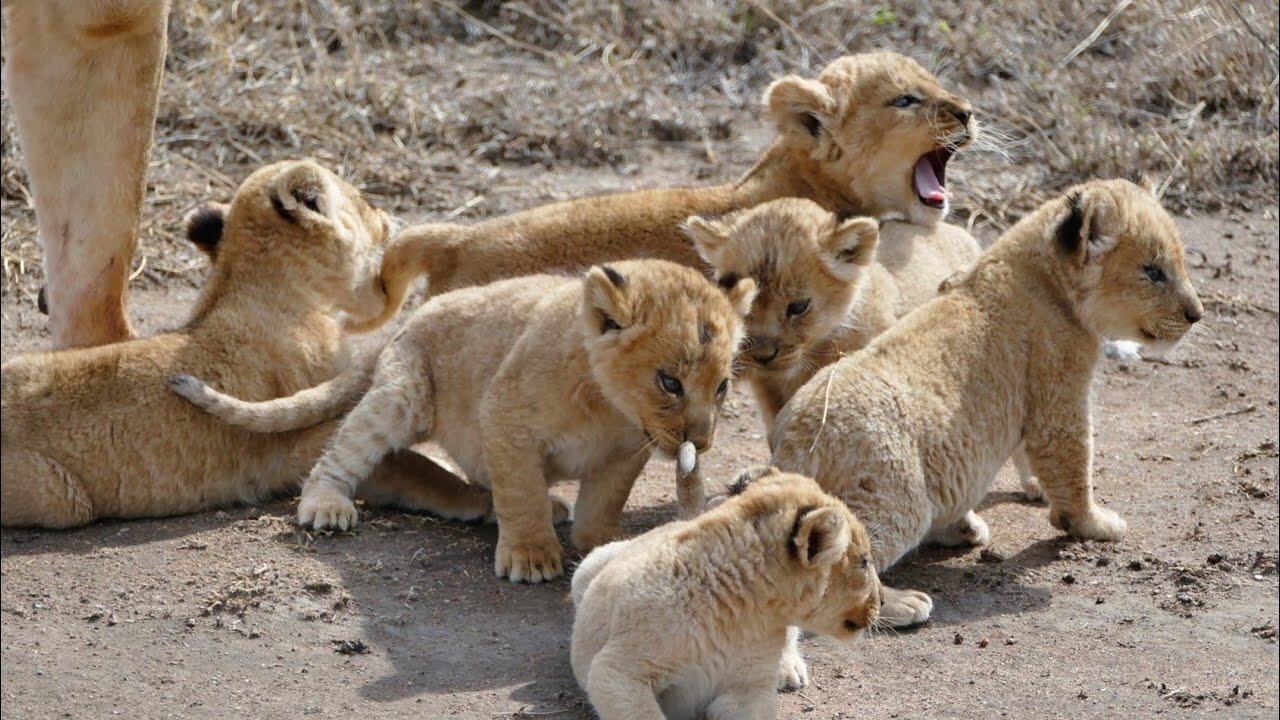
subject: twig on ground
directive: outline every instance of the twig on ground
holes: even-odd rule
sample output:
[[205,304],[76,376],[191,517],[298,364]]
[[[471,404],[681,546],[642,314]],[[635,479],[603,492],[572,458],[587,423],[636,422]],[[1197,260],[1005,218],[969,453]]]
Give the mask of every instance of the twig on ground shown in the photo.
[[1245,407],[1201,417],[1187,419],[1185,424],[1195,425],[1214,420],[1248,413],[1257,410],[1256,404],[1250,404]]

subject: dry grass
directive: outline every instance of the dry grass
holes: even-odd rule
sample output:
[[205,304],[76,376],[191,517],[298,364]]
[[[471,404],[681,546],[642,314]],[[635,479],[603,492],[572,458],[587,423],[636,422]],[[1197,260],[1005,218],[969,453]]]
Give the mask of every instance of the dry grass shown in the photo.
[[[618,0],[527,0],[522,2],[254,0],[225,3],[175,0],[140,251],[141,283],[188,277],[201,260],[171,233],[183,210],[207,198],[223,198],[252,167],[286,156],[312,155],[337,168],[391,210],[410,217],[485,216],[592,189],[577,178],[596,168],[617,169],[642,185],[684,180],[637,169],[673,147],[690,183],[733,177],[749,163],[750,155],[728,140],[756,127],[759,95],[769,79],[786,72],[815,73],[826,61],[848,52],[886,47],[914,55],[974,101],[989,132],[987,147],[966,152],[953,167],[958,219],[1003,224],[1059,187],[1089,177],[1153,175],[1175,208],[1209,210],[1273,199],[1278,188],[1277,11],[1271,2],[1121,0],[1107,5],[1059,0],[989,4],[912,0],[890,3],[743,0],[631,3]],[[28,297],[39,280],[39,252],[6,100],[0,213],[3,217],[4,292]]]

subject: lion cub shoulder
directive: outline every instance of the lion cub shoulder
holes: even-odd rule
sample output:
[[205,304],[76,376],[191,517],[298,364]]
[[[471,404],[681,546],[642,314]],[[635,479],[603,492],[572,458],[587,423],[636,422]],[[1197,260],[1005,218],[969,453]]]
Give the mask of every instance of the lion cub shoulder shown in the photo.
[[660,708],[666,718],[776,717],[775,681],[781,656],[796,634],[787,632],[790,625],[842,639],[852,639],[878,619],[879,586],[866,530],[841,501],[823,492],[812,479],[764,468],[744,473],[726,501],[693,520],[666,524],[634,539],[610,543],[587,555],[571,581],[575,611],[570,660],[576,677],[602,718],[623,717],[622,708]]

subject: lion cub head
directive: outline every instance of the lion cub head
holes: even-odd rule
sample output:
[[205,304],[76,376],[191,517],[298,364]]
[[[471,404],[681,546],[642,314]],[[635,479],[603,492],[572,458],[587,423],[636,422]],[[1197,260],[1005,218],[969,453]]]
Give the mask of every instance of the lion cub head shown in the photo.
[[606,398],[643,430],[660,450],[673,455],[681,443],[689,440],[700,451],[711,445],[720,408],[726,396],[743,330],[743,321],[755,294],[755,283],[747,277],[716,285],[691,268],[664,261],[643,259],[593,267],[585,277],[581,326],[592,371]]
[[284,267],[290,275],[280,281],[298,284],[304,276],[306,284],[324,291],[338,308],[352,312],[370,312],[371,307],[381,308],[381,296],[370,293],[369,283],[376,277],[381,251],[391,232],[391,221],[384,212],[371,206],[355,188],[312,160],[282,161],[257,170],[241,184],[230,204],[208,203],[188,214],[185,223],[188,238],[212,259],[216,272],[240,275],[260,272],[268,266]]
[[841,219],[807,199],[784,198],[718,219],[689,218],[684,228],[698,250],[722,281],[743,277],[755,279],[758,290],[748,319],[745,357],[759,368],[784,369],[803,356],[804,352],[828,336],[846,319],[868,266],[873,262],[878,238],[878,223],[870,218]]
[[974,138],[978,130],[970,102],[942,88],[937,79],[914,60],[890,51],[845,56],[829,64],[815,81],[788,75],[769,86],[765,98],[766,109],[784,142],[809,156],[819,173],[845,190],[859,211],[884,219],[898,218],[922,225],[933,225],[944,217],[950,200],[946,187],[946,165],[955,152]]
[[1184,267],[1183,246],[1176,225],[1154,196],[1148,180],[1141,186],[1125,180],[1094,181],[1071,188],[1051,211],[1055,221],[1049,225],[1052,241],[1075,277],[1077,315],[1086,328],[1100,337],[1135,340],[1156,354],[1171,350],[1203,316],[1203,307]]
[[706,522],[714,522],[713,513],[749,523],[756,535],[766,541],[765,556],[758,561],[771,566],[760,575],[791,580],[793,588],[818,588],[801,602],[802,613],[794,622],[805,630],[841,639],[851,639],[874,624],[879,616],[881,590],[867,530],[842,501],[823,491],[813,478],[782,472],[772,466],[745,471],[729,489],[729,498],[706,516]]

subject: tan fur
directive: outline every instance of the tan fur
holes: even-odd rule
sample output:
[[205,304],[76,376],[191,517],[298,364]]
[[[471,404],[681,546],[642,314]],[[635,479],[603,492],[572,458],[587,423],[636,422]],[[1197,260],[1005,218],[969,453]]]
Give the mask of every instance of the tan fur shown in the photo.
[[21,355],[2,367],[2,524],[72,527],[100,518],[158,516],[187,512],[253,498],[292,487],[320,453],[333,424],[279,437],[259,436],[224,426],[168,392],[164,380],[178,370],[195,371],[228,390],[247,397],[271,397],[310,386],[333,375],[344,364],[338,311],[367,312],[368,298],[350,289],[365,286],[389,230],[385,215],[363,202],[357,191],[312,161],[276,163],[253,174],[239,189],[231,206],[211,207],[194,214],[193,235],[214,258],[211,274],[188,324],[172,333],[96,348]]
[[[908,315],[864,349],[818,373],[798,391],[776,420],[773,460],[782,470],[810,474],[827,490],[841,497],[877,535],[876,567],[882,572],[926,538],[949,544],[984,544],[990,535],[985,523],[973,512],[999,468],[1021,442],[1048,498],[1050,523],[1080,538],[1118,540],[1126,531],[1123,519],[1093,501],[1091,469],[1092,440],[1089,391],[1102,337],[1129,338],[1156,345],[1175,344],[1203,312],[1183,265],[1183,247],[1173,222],[1149,192],[1129,182],[1116,180],[1087,183],[1048,203],[1004,234],[968,274],[952,282],[947,292]],[[926,620],[933,603],[924,593],[886,589],[882,617],[896,625]],[[1157,268],[1168,277],[1156,283],[1146,273]]]
[[[494,513],[500,529],[494,572],[515,581],[542,581],[561,575],[561,548],[553,528],[553,505],[546,484],[557,479],[583,479],[575,510],[573,541],[583,551],[617,538],[623,505],[653,446],[670,455],[687,439],[701,451],[710,445],[755,285],[747,278],[722,290],[690,268],[650,259],[594,268],[584,277],[528,276],[438,296],[419,308],[382,353],[367,392],[343,422],[332,443],[304,485],[298,522],[318,528],[352,526],[358,517],[350,496],[382,453],[431,439],[445,449],[475,485],[493,489],[491,500],[479,494],[467,499]],[[239,424],[272,424],[265,416],[295,412],[290,398],[256,405],[239,403],[190,381],[175,389],[213,413]],[[664,372],[681,383],[678,394],[663,390],[658,373]],[[333,385],[354,393],[362,383],[344,380]],[[298,397],[309,406],[317,399],[304,392]],[[457,513],[457,503],[448,505],[445,515]]]
[[859,218],[839,222],[837,216],[806,199],[779,199],[718,219],[690,218],[685,229],[717,277],[752,277],[759,288],[747,326],[746,371],[768,428],[785,402],[818,370],[863,347],[901,315],[935,296],[941,281],[971,266],[981,252],[975,240],[961,229],[939,224],[930,237],[918,226],[897,222],[884,224],[878,232],[875,220]]
[[[923,205],[913,186],[913,168],[926,153],[965,145],[976,131],[969,102],[942,89],[936,79],[911,59],[894,53],[878,52],[843,57],[831,63],[815,81],[788,75],[772,84],[765,95],[766,112],[778,131],[777,138],[754,168],[738,183],[714,187],[647,190],[557,203],[471,225],[432,223],[411,228],[394,238],[383,267],[382,284],[389,298],[384,311],[358,327],[366,329],[386,321],[399,307],[412,280],[426,272],[432,294],[550,269],[580,271],[595,263],[634,257],[662,258],[705,270],[705,265],[678,227],[691,215],[717,215],[783,197],[805,197],[830,210],[907,219],[926,228],[937,224],[946,210]],[[922,102],[901,109],[890,104],[895,98],[910,94]]]
[[838,499],[823,492],[812,479],[768,469],[748,473],[750,484],[723,503],[695,519],[664,525],[636,538],[604,545],[588,555],[574,573],[572,588],[575,611],[571,650],[573,673],[602,719],[732,720],[776,718],[775,680],[784,652],[795,652],[793,626],[841,639],[852,639],[878,620],[879,585],[866,529]]
[[53,345],[58,348],[99,345],[133,337],[125,309],[125,290],[136,241],[164,55],[168,0],[16,0],[6,3],[5,82],[37,212]]

